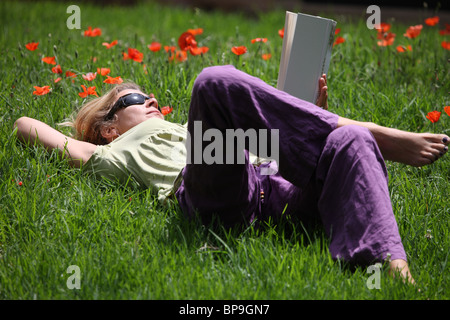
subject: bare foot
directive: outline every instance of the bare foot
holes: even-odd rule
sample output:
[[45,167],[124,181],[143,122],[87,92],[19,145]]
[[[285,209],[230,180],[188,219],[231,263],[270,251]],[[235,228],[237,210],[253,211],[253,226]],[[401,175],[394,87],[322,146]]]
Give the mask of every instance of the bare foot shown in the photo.
[[401,259],[396,259],[389,262],[389,275],[395,278],[398,275],[406,282],[413,284],[415,284],[415,281],[411,275],[411,273],[408,265],[406,261]]
[[442,134],[422,133],[414,133],[380,126],[373,123],[355,121],[344,118],[339,118],[338,127],[348,124],[354,124],[368,128],[374,136],[382,153],[385,160],[398,162],[417,167],[431,164],[447,153],[450,142],[450,138],[446,135]]
[[442,157],[448,150],[448,145],[450,142],[450,138],[447,136],[442,134],[422,133],[414,133],[388,128],[378,127],[372,132],[385,159],[418,167],[430,164]]

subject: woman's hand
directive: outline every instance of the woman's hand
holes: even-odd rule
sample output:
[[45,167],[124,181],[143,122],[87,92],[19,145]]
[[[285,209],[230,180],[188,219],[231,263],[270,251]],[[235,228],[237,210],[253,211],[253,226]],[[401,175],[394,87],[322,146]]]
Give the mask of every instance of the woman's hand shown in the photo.
[[29,117],[21,117],[16,121],[14,125],[17,130],[17,135],[20,141],[25,144],[30,144],[39,143],[49,151],[56,149],[60,151],[65,156],[68,158],[71,165],[76,167],[80,167],[80,165],[87,162],[95,150],[97,146],[93,144],[68,137],[55,129],[40,121]]
[[328,104],[327,100],[328,96],[327,87],[327,83],[326,74],[323,74],[321,78],[319,80],[319,94],[316,103],[316,105],[326,110],[328,110]]

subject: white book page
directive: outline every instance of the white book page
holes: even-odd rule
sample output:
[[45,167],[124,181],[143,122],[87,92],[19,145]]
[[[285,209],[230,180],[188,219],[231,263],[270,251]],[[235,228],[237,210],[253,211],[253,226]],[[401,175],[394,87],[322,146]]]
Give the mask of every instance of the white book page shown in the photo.
[[282,52],[282,56],[281,56],[279,72],[277,86],[278,89],[283,90],[285,82],[288,63],[289,62],[291,49],[295,32],[295,28],[297,20],[297,14],[292,12],[287,11],[286,16],[284,30],[284,34]]
[[[334,37],[334,27],[336,23],[329,19],[299,13],[297,16],[294,35],[290,34],[288,39],[284,39],[290,43],[285,45],[283,40],[283,49],[290,49],[288,54],[281,58],[286,60],[280,63],[280,70],[278,88],[304,100],[314,103],[317,97],[318,89],[318,81],[322,73],[326,73],[330,59],[331,53],[330,38]],[[286,21],[286,25],[289,19],[287,14]]]

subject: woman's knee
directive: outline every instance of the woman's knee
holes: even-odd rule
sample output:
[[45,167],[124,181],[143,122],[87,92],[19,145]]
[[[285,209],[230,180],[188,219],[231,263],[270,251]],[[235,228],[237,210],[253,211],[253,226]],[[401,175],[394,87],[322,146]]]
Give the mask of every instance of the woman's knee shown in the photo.
[[364,147],[368,143],[372,144],[376,142],[372,134],[369,129],[360,126],[354,125],[346,125],[336,129],[332,131],[329,135],[327,139],[327,144],[337,145],[350,144],[359,144]]
[[362,156],[368,156],[381,163],[385,161],[384,160],[377,143],[372,133],[367,128],[355,125],[347,125],[333,130],[328,136],[323,150],[324,154],[335,155],[339,154],[349,159],[355,159],[355,155],[358,159]]
[[222,66],[213,66],[204,68],[197,77],[194,84],[194,95],[199,91],[205,90],[212,91],[210,90],[223,89],[229,82],[233,82],[231,79],[235,78],[234,74],[237,70],[234,66],[230,65],[226,65]]

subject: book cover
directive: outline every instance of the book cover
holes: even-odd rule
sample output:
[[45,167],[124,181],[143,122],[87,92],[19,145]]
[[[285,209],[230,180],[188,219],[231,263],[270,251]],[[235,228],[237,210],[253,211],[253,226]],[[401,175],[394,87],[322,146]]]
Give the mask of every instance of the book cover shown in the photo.
[[318,95],[318,82],[322,74],[327,74],[330,62],[335,30],[337,22],[330,19],[299,13],[295,13],[287,11],[286,14],[282,53],[281,57],[277,87],[282,90],[294,96],[310,102],[315,103]]

